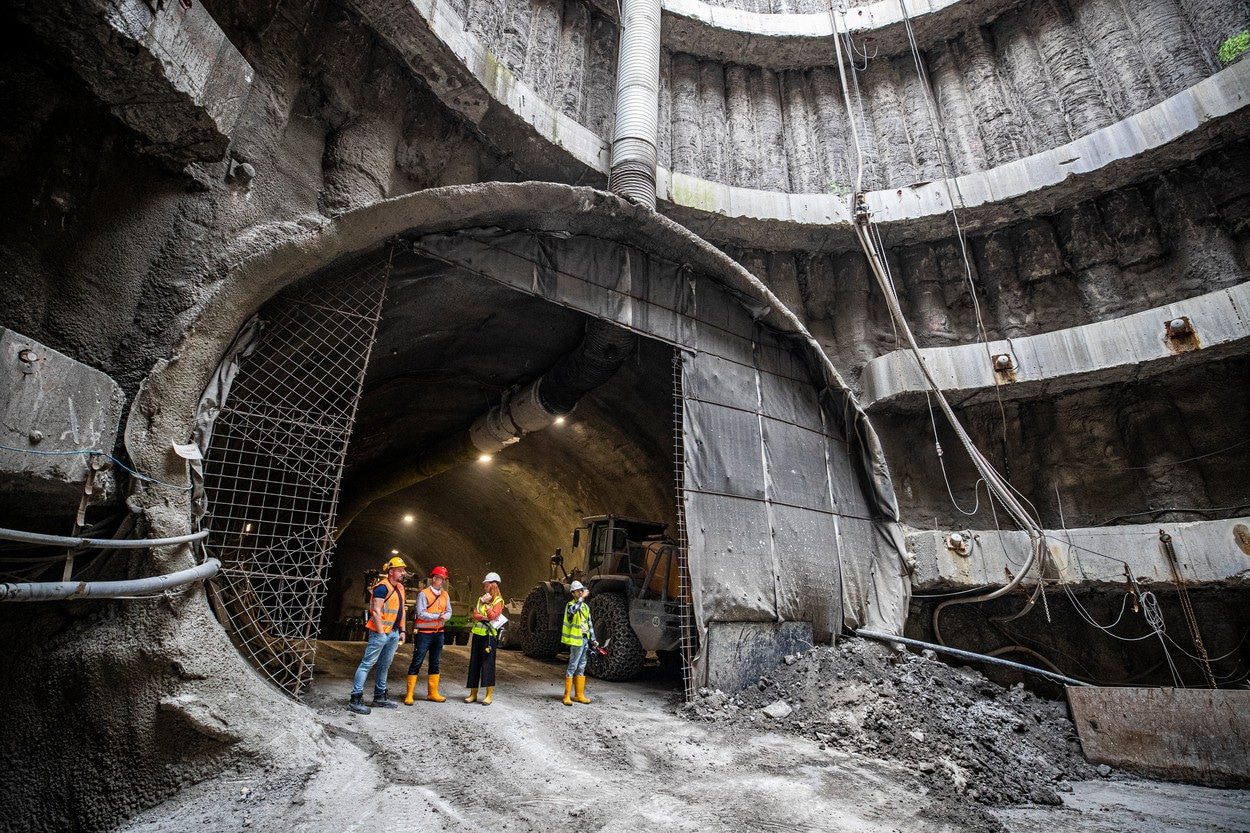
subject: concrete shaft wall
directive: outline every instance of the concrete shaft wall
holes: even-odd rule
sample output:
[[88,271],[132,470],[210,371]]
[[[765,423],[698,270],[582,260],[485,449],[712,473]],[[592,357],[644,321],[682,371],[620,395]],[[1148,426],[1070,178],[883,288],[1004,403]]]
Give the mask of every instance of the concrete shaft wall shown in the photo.
[[[171,481],[186,476],[167,446],[188,431],[197,395],[242,319],[288,283],[412,226],[441,231],[463,223],[629,236],[629,245],[654,247],[659,220],[651,213],[566,194],[561,206],[508,203],[467,210],[454,186],[528,180],[597,186],[603,171],[559,143],[565,124],[597,138],[609,135],[617,32],[607,3],[456,2],[448,5],[490,49],[482,67],[468,67],[413,15],[414,4],[370,2],[413,48],[356,12],[365,0],[207,0],[203,5],[242,59],[213,63],[232,118],[184,93],[190,64],[161,60],[143,39],[77,56],[65,44],[114,41],[113,18],[81,14],[81,2],[10,3],[0,15],[0,65],[11,118],[0,127],[0,324],[113,377],[127,398],[126,437],[139,468]],[[268,744],[281,702],[243,665],[198,598],[167,604],[92,603],[0,612],[4,659],[0,693],[15,715],[5,726],[6,818],[42,820],[46,828],[100,829],[241,754],[312,762],[314,741],[276,752]],[[893,224],[884,241],[906,314],[925,347],[950,350],[984,336],[1017,339],[1116,319],[1245,283],[1250,251],[1250,167],[1245,120],[1227,119],[1217,132],[1196,119],[1168,162],[1129,158],[1114,176],[1084,178],[1081,189],[985,209],[999,215],[963,247],[945,218]],[[992,388],[955,403],[977,442],[1057,527],[1069,525],[1224,518],[1246,506],[1250,375],[1241,338],[1217,350],[1198,347],[1158,361],[1148,377],[1106,370],[1040,381],[999,403]],[[1114,124],[1213,75],[1215,48],[1247,22],[1246,4],[1232,0],[1050,1],[976,5],[997,10],[970,25],[958,2],[933,12],[919,43],[955,172],[991,170]],[[789,68],[706,57],[721,48],[669,39],[662,72],[662,165],[712,182],[759,188],[760,200],[786,203],[786,193],[845,194],[854,161],[833,53]],[[834,216],[788,237],[750,210],[731,217],[714,205],[697,216],[700,232],[665,253],[681,263],[720,243],[806,324],[853,386],[867,362],[896,350],[898,342],[866,264]],[[868,187],[889,189],[940,176],[939,153],[911,54],[892,47],[858,63]],[[884,443],[904,517],[917,527],[993,529],[993,517],[957,514],[975,501],[975,475],[953,454],[936,457],[927,407],[885,399],[870,416]],[[138,534],[178,534],[188,526],[186,496],[131,482],[128,504],[112,503]],[[194,554],[178,549],[99,561],[101,577],[146,575],[188,565]],[[498,98],[480,80],[511,73],[564,120],[533,125],[546,111]],[[413,217],[395,222],[388,199],[437,188]],[[750,13],[819,13],[812,1],[736,4]],[[139,20],[154,13],[145,0],[110,0],[97,10],[124,7]],[[141,97],[100,78],[156,84]],[[754,52],[769,52],[768,36],[738,32]],[[1228,598],[1211,595],[1202,608],[1216,618]],[[199,136],[211,120],[211,141],[170,141],[169,136]],[[357,217],[348,234],[332,223],[340,217]],[[1113,667],[1116,652],[1107,648],[1096,661]],[[968,634],[981,621],[965,607]]]
[[[1147,0],[1129,5],[1117,0],[1040,0],[1020,5],[981,26],[937,32],[916,53],[881,54],[870,30],[852,39],[855,90],[852,105],[866,159],[863,186],[866,190],[893,188],[986,169],[1066,143],[1146,109],[1217,71],[1219,43],[1238,31],[1248,16],[1242,0]],[[854,186],[857,161],[831,37],[824,40],[824,60],[790,71],[701,58],[666,40],[661,69],[660,165],[680,173],[734,186],[795,193],[848,193]],[[610,137],[616,32],[612,20],[580,0],[524,2],[503,7],[486,0],[454,0],[448,4],[502,64],[556,110],[604,137]]]

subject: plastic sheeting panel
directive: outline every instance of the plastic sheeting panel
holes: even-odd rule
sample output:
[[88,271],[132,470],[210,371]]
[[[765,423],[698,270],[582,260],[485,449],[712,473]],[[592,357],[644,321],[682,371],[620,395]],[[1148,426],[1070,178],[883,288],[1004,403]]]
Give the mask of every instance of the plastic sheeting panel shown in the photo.
[[[700,624],[729,621],[808,622],[816,638],[827,640],[839,631],[842,619],[839,539],[829,461],[831,454],[846,455],[841,438],[827,436],[814,387],[803,364],[775,333],[732,313],[707,316],[719,322],[707,340],[702,315],[697,316],[694,354],[683,354],[684,427],[687,441],[685,506],[690,539],[692,581],[700,595]],[[700,308],[730,301],[702,288],[697,296]],[[729,325],[750,328],[734,340],[717,331]],[[719,528],[729,522],[733,534],[725,536]]]
[[[604,239],[565,235],[479,229],[422,237],[413,249],[484,277],[617,324],[681,348],[685,479],[684,505],[695,620],[704,646],[711,627],[750,627],[761,633],[780,633],[799,623],[819,640],[830,640],[844,624],[900,633],[910,594],[902,562],[904,546],[892,489],[877,439],[861,410],[805,334],[785,335],[758,322],[772,302],[744,294],[749,277],[701,275],[649,254]],[[731,679],[732,670],[708,668],[716,659],[705,651],[696,661],[696,674],[703,679]]]

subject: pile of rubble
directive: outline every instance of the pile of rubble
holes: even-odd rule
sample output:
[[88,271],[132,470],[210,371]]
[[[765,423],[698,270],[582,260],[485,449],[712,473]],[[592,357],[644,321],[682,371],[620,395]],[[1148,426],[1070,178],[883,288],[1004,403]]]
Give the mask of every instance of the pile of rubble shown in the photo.
[[850,638],[834,646],[823,646],[794,657],[752,686],[733,694],[705,688],[684,709],[689,717],[802,735],[831,748],[884,759],[913,769],[925,793],[969,799],[987,805],[1032,803],[1060,804],[1058,792],[1070,790],[1066,782],[1111,774],[1107,767],[1094,767],[1083,757],[1065,703],[1042,700],[1018,685],[1006,690],[972,668],[952,668],[935,658],[895,652],[878,643]]

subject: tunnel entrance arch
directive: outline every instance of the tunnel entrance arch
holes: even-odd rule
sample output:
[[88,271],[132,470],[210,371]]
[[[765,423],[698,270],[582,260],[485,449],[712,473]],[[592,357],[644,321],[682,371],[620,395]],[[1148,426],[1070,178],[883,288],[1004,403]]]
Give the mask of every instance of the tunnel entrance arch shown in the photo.
[[[443,257],[468,272],[624,326],[681,349],[683,380],[708,377],[703,390],[686,383],[683,435],[688,452],[699,457],[690,467],[681,505],[689,520],[692,593],[702,647],[695,679],[727,688],[756,672],[716,646],[769,664],[789,650],[859,625],[897,632],[906,609],[906,579],[896,505],[874,432],[826,357],[793,315],[760,283],[723,255],[667,221],[589,190],[527,185],[476,188],[463,195],[479,217],[509,218],[505,228],[540,228],[514,233],[493,226],[464,230],[465,217],[448,222],[431,219],[463,196],[458,192],[421,194],[338,221],[318,244],[289,246],[295,264],[371,248],[360,238],[389,227],[431,257]],[[258,272],[278,256],[268,254],[229,285],[231,293],[245,292],[242,277],[252,274],[279,285],[292,281],[289,264],[273,277]],[[511,217],[537,196],[553,204],[548,214]],[[210,333],[201,329],[192,343],[211,343]],[[503,204],[497,211],[483,208],[491,197]],[[428,233],[441,226],[462,231]]]

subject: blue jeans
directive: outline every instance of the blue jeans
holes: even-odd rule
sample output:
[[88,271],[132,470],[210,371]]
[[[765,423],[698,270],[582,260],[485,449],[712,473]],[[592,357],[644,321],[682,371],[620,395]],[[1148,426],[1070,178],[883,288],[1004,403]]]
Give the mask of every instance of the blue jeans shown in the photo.
[[428,674],[433,675],[440,674],[440,659],[444,644],[444,632],[440,631],[436,633],[428,633],[418,632],[415,639],[413,657],[407,672],[409,676],[419,675],[422,663],[428,651],[429,657],[429,663]]
[[377,669],[374,688],[375,696],[387,690],[387,674],[399,643],[399,630],[395,629],[388,635],[370,629],[364,656],[355,674],[352,692],[353,696],[363,694],[365,683],[370,670],[376,665]]
[[569,662],[566,671],[566,677],[570,678],[578,676],[584,676],[588,657],[589,640],[580,646],[574,645],[569,646]]

